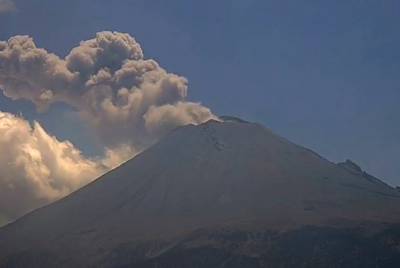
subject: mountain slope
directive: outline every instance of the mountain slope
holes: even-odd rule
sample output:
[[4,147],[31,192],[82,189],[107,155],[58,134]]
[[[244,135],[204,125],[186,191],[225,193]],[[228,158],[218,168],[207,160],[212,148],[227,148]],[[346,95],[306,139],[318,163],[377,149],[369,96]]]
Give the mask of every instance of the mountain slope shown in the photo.
[[[294,231],[307,225],[322,228],[321,235],[330,227],[351,228],[365,224],[372,227],[366,229],[379,232],[385,229],[382,225],[400,222],[400,193],[377,179],[372,179],[348,163],[337,165],[328,161],[311,151],[283,139],[260,125],[227,118],[225,122],[210,121],[198,126],[190,125],[176,129],[158,143],[131,160],[69,196],[51,205],[35,211],[0,230],[0,264],[17,267],[27,262],[38,267],[66,266],[84,267],[92,265],[117,266],[142,261],[139,267],[154,267],[165,256],[169,256],[185,243],[185,249],[206,244],[205,253],[195,253],[209,260],[216,254],[216,260],[235,259],[234,248],[239,249],[240,256],[250,258],[252,250],[246,253],[246,243],[237,242],[237,236],[262,233],[261,238],[253,243],[262,250],[266,250],[265,239],[271,240],[270,234]],[[237,267],[262,267],[260,260],[252,257]],[[194,260],[188,252],[179,250],[179,260]],[[214,248],[223,249],[222,253],[208,252]],[[177,263],[176,256],[168,260],[172,263]],[[206,263],[203,267],[213,267],[214,264]],[[223,238],[221,243],[215,236]],[[183,267],[163,265],[167,267]]]

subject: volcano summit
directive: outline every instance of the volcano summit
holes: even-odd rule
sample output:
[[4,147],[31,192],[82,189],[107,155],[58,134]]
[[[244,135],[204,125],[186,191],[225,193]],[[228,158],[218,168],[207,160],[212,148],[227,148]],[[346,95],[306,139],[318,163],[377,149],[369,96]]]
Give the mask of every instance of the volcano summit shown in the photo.
[[292,143],[260,125],[229,117],[222,117],[222,121],[211,120],[199,125],[189,125],[175,129],[156,144],[127,162],[65,198],[35,211],[0,229],[0,267],[241,267],[400,267],[400,192],[363,171],[351,161],[339,164],[332,163],[312,151]]

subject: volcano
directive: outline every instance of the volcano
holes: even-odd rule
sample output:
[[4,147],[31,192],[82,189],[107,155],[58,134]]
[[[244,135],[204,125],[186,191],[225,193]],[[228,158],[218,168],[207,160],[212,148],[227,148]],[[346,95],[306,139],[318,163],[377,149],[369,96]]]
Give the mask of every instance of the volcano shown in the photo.
[[314,152],[282,138],[263,126],[232,117],[222,117],[220,121],[212,120],[199,125],[187,125],[173,130],[156,144],[125,163],[63,199],[35,211],[0,229],[0,267],[400,267],[400,192],[364,171],[350,160],[339,164],[332,163]]

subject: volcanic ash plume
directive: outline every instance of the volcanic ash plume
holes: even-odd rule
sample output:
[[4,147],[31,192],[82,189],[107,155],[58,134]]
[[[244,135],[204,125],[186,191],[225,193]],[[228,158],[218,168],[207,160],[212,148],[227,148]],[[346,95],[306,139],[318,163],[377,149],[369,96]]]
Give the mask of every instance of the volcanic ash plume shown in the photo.
[[197,124],[215,117],[209,109],[198,103],[194,103],[186,101],[188,84],[186,78],[167,72],[156,61],[144,58],[142,48],[130,35],[116,32],[99,32],[96,38],[81,42],[79,46],[72,49],[68,55],[63,59],[36,46],[32,38],[25,36],[16,36],[11,38],[6,42],[0,42],[0,83],[5,95],[13,99],[26,99],[34,102],[40,111],[45,111],[48,106],[56,102],[66,103],[78,110],[82,118],[88,122],[99,136],[105,146],[112,147],[124,144],[128,144],[138,150],[146,147],[157,139],[167,131],[180,125],[191,123]]
[[170,130],[180,125],[201,123],[215,117],[209,109],[198,103],[186,101],[188,85],[186,78],[168,72],[152,59],[145,59],[141,47],[131,35],[115,32],[99,32],[94,39],[83,41],[63,59],[35,45],[33,39],[27,36],[15,36],[4,42],[0,42],[0,88],[6,96],[14,100],[23,99],[32,101],[40,112],[46,112],[49,106],[58,102],[70,105],[91,128],[104,148],[104,156],[93,159],[86,158],[74,145],[67,141],[61,141],[50,135],[36,122],[32,125],[24,119],[8,113],[0,112],[0,221],[13,219],[30,210],[66,195],[91,181],[103,173],[127,160],[156,141]]

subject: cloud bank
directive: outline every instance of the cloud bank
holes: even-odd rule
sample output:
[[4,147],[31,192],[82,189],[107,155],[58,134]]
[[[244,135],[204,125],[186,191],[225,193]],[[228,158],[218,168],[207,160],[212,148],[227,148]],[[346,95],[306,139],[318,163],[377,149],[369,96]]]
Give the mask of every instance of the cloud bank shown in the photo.
[[14,219],[33,208],[40,206],[64,196],[89,182],[111,168],[115,162],[111,161],[108,164],[108,159],[100,160],[91,160],[84,157],[79,150],[67,141],[60,141],[49,135],[36,121],[32,125],[24,119],[8,113],[0,112],[0,218],[4,221]]
[[50,135],[36,122],[31,125],[23,119],[7,113],[0,112],[0,218],[13,219],[31,209],[59,198],[82,186],[111,168],[116,166],[152,144],[170,130],[180,125],[201,123],[215,117],[209,109],[197,103],[187,101],[188,80],[184,77],[168,72],[152,59],[145,59],[141,47],[134,38],[127,34],[115,32],[99,32],[94,39],[83,41],[64,58],[58,56],[36,46],[32,38],[27,36],[15,36],[4,42],[0,42],[0,87],[3,91],[4,95],[14,100],[23,99],[33,102],[39,111],[46,112],[49,106],[59,102],[67,104],[74,108],[93,130],[104,149],[104,157],[93,159],[85,158],[77,148],[68,141],[60,141]]

